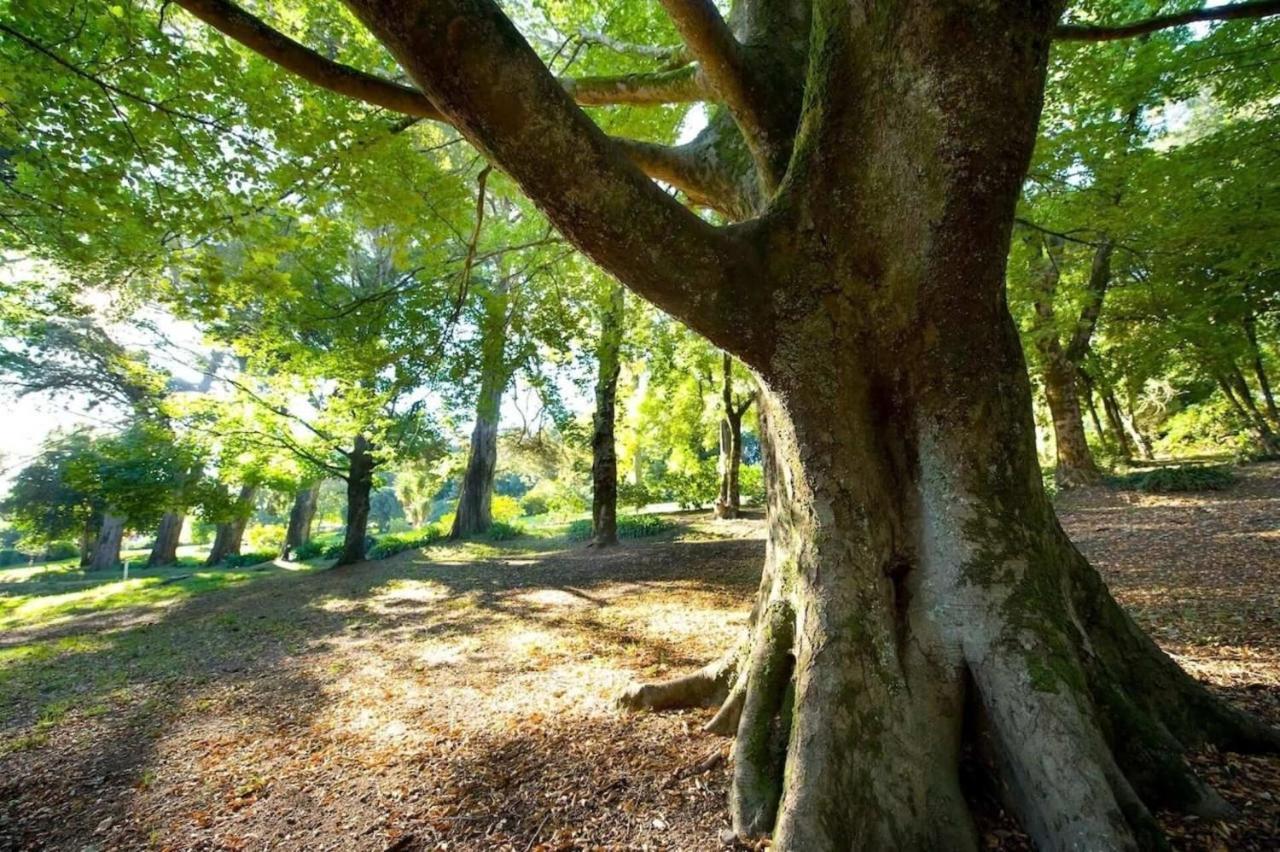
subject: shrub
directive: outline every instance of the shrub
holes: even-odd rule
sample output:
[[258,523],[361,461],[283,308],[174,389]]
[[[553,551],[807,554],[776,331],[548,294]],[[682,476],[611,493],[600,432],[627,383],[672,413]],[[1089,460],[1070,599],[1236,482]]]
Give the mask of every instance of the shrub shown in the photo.
[[1183,465],[1157,468],[1147,471],[1140,471],[1109,478],[1108,483],[1116,488],[1136,490],[1149,493],[1169,493],[1225,490],[1236,482],[1236,475],[1230,467],[1225,465]]
[[298,561],[304,561],[320,557],[324,554],[326,547],[322,542],[315,539],[310,539],[293,550],[293,557]]
[[488,539],[492,541],[504,541],[524,536],[525,532],[524,528],[517,524],[494,520],[485,534]]
[[761,505],[765,502],[766,494],[762,465],[756,464],[752,465],[742,464],[739,470],[739,490],[741,498],[749,500],[752,504]]
[[656,501],[656,497],[644,482],[635,483],[624,480],[617,483],[619,504],[632,507],[638,509]]
[[49,543],[45,548],[41,558],[47,561],[58,561],[78,557],[80,552],[78,546],[72,542],[62,541]]
[[549,504],[545,495],[529,492],[520,499],[520,507],[521,511],[524,516],[535,516],[544,514],[549,511]]
[[[640,538],[658,534],[672,528],[673,524],[661,516],[650,514],[638,514],[634,515],[620,515],[617,520],[617,532],[620,539],[631,538]],[[584,541],[591,538],[592,526],[590,519],[580,519],[570,523],[567,528],[567,537],[572,541]]]
[[264,551],[252,552],[253,551],[229,557],[222,563],[226,567],[233,568],[253,566],[263,563],[273,561],[276,557],[278,551]]
[[286,529],[284,525],[278,524],[253,524],[245,532],[245,543],[250,550],[256,552],[263,552],[272,551],[278,553],[282,547],[285,539]]
[[428,526],[421,530],[408,533],[388,535],[380,538],[375,546],[369,550],[367,558],[373,560],[384,559],[402,552],[423,548],[444,539],[447,534],[436,526]]
[[435,524],[445,531],[447,533],[452,530],[456,517],[456,511],[451,511],[442,515],[441,515]]
[[520,502],[514,497],[500,494],[492,496],[491,507],[491,515],[494,522],[509,523],[520,517],[522,513]]
[[32,555],[12,548],[0,549],[0,567],[7,567],[22,564],[26,564],[31,561]]
[[212,542],[216,531],[216,523],[197,518],[193,519],[190,527],[191,539],[193,543],[200,544],[208,544]]

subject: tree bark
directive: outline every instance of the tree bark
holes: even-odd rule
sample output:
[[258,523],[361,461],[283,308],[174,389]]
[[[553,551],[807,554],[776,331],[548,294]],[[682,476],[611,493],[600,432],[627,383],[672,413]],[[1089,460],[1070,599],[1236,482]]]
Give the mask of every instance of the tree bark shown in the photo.
[[232,557],[240,555],[243,537],[249,518],[252,513],[252,503],[256,490],[255,485],[242,485],[236,501],[236,515],[231,519],[218,523],[215,530],[215,537],[205,564],[210,567],[218,565]]
[[460,490],[458,504],[450,537],[457,539],[487,532],[492,522],[492,499],[497,460],[497,442],[501,400],[510,378],[509,368],[506,362],[506,341],[508,300],[503,292],[486,294],[481,344],[482,350],[481,380],[476,410],[476,420],[471,437],[467,463]]
[[1218,383],[1229,403],[1243,422],[1251,428],[1255,434],[1259,449],[1268,456],[1280,453],[1280,440],[1260,412],[1242,375],[1233,364],[1231,370],[1217,376]]
[[[858,87],[858,107],[842,113],[839,97],[826,100],[801,139],[858,140],[856,157],[793,162],[815,185],[803,201],[803,228],[822,239],[777,261],[791,278],[789,306],[771,330],[779,342],[772,357],[753,363],[768,386],[759,399],[770,508],[766,562],[746,641],[722,662],[675,682],[636,687],[622,698],[630,706],[694,705],[724,697],[712,728],[735,736],[731,810],[735,832],[746,837],[772,833],[773,849],[810,852],[850,849],[977,849],[980,843],[960,784],[959,763],[969,742],[1006,792],[1007,805],[1039,849],[1138,849],[1162,844],[1152,809],[1169,805],[1221,816],[1226,805],[1191,773],[1184,752],[1210,742],[1224,748],[1280,748],[1278,734],[1218,700],[1161,652],[1122,610],[1058,524],[1039,477],[1029,384],[1020,344],[1004,299],[1003,270],[1017,189],[1034,140],[1035,94],[1044,65],[1027,7],[951,3],[906,7],[863,23],[884,27],[855,41],[859,73],[873,74],[880,63],[918,84]],[[829,10],[810,80],[859,80],[839,62],[849,16]],[[877,176],[876,191],[841,206],[832,187],[859,186],[866,171]],[[870,206],[871,247],[846,230]],[[1073,373],[1054,383],[1080,422]],[[802,269],[855,271],[845,278],[798,281]]]
[[87,567],[89,571],[110,570],[119,565],[125,520],[122,516],[115,515],[109,510],[103,514]]
[[349,565],[363,561],[366,551],[368,522],[370,510],[374,468],[373,447],[365,436],[358,434],[353,443],[353,448],[348,457],[346,526],[342,551],[334,567]]
[[92,522],[88,520],[81,532],[79,540],[79,567],[86,568],[90,563],[93,550],[93,546],[97,536],[97,532]]
[[156,567],[172,565],[176,563],[177,557],[176,551],[178,547],[185,518],[181,512],[171,511],[163,515],[158,528],[155,541],[148,559],[147,567]]
[[1273,427],[1280,428],[1280,414],[1265,367],[1262,351],[1258,341],[1255,315],[1250,310],[1245,316],[1243,322],[1244,332],[1249,344],[1251,365],[1265,403],[1267,413]]
[[1065,489],[1097,484],[1102,478],[1087,442],[1077,384],[1080,363],[1088,349],[1088,344],[1100,311],[1102,299],[1109,282],[1110,246],[1104,242],[1096,251],[1090,277],[1089,294],[1070,341],[1066,346],[1062,344],[1056,324],[1054,301],[1059,283],[1062,258],[1061,240],[1046,240],[1044,263],[1039,278],[1039,290],[1035,303],[1035,321],[1032,331],[1038,352],[1046,400],[1050,410],[1054,430],[1056,459],[1055,480],[1058,488]]
[[740,493],[739,480],[742,451],[742,418],[754,400],[754,393],[740,403],[735,400],[733,390],[732,356],[726,352],[723,356],[722,410],[719,434],[719,449],[718,470],[720,474],[720,487],[714,510],[714,516],[718,519],[736,519],[740,512]]
[[620,353],[623,335],[624,289],[610,281],[607,301],[601,315],[601,327],[597,350],[597,374],[593,420],[592,453],[592,545],[599,547],[615,545],[618,541],[617,530],[617,461],[615,435],[616,393],[621,364]]
[[317,508],[320,483],[315,483],[298,490],[295,495],[286,531],[285,541],[282,546],[281,558],[288,560],[294,551],[308,541],[311,536],[312,525]]

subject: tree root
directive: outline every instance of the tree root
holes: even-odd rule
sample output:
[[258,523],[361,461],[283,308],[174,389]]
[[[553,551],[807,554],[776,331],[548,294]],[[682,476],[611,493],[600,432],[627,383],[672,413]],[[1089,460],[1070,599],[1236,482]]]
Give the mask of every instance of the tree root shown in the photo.
[[737,655],[729,655],[711,663],[694,673],[658,683],[633,684],[615,700],[622,709],[656,711],[697,707],[712,707],[721,705],[729,694],[730,686],[737,674]]

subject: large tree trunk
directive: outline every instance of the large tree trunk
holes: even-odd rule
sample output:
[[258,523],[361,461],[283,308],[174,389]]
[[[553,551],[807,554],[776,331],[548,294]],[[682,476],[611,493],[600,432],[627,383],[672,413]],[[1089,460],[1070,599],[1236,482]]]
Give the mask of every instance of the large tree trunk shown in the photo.
[[120,562],[121,548],[125,522],[124,518],[107,511],[103,515],[87,566],[90,571],[114,569]]
[[163,515],[158,528],[155,541],[147,562],[148,567],[157,567],[176,564],[177,556],[176,552],[185,520],[185,516],[181,512],[171,511]]
[[601,315],[601,329],[597,349],[597,374],[593,420],[592,453],[592,545],[599,547],[617,544],[617,460],[615,440],[615,414],[617,385],[621,366],[620,355],[623,332],[624,290],[618,284],[610,283],[607,303]]
[[1018,188],[1033,142],[1049,22],[1057,7],[943,2],[867,11],[852,36],[849,11],[840,3],[826,9],[810,79],[857,90],[853,107],[829,92],[797,144],[826,141],[827,159],[795,158],[801,177],[797,233],[821,236],[775,261],[787,277],[787,304],[775,321],[776,349],[753,364],[767,384],[760,406],[769,489],[769,524],[766,562],[746,642],[726,659],[672,683],[635,687],[622,698],[629,707],[662,707],[723,701],[711,728],[735,734],[731,811],[735,830],[746,837],[772,832],[773,848],[795,852],[857,849],[972,850],[980,845],[959,776],[967,745],[999,783],[1008,807],[1040,849],[1125,850],[1160,845],[1152,808],[1174,806],[1221,816],[1225,805],[1190,771],[1183,754],[1208,742],[1223,748],[1280,748],[1277,734],[1220,701],[1182,671],[1138,629],[1060,528],[1039,476],[1029,381],[1002,287],[1007,244]]
[[366,552],[368,520],[370,511],[374,467],[373,448],[365,436],[360,435],[355,438],[352,451],[348,455],[346,527],[342,551],[334,567],[354,564],[363,560]]
[[508,301],[503,294],[487,294],[482,332],[482,374],[476,410],[476,420],[471,437],[468,458],[459,494],[459,500],[450,537],[456,539],[482,533],[488,530],[492,522],[491,507],[497,460],[497,442],[501,400],[510,377],[509,367],[506,363],[505,343]]
[[320,482],[298,489],[291,509],[281,554],[282,559],[289,559],[294,551],[310,540],[313,521],[317,508]]
[[236,514],[233,518],[216,524],[214,540],[204,565],[211,567],[218,565],[232,557],[240,555],[244,533],[252,510],[252,502],[257,487],[243,484],[236,500]]

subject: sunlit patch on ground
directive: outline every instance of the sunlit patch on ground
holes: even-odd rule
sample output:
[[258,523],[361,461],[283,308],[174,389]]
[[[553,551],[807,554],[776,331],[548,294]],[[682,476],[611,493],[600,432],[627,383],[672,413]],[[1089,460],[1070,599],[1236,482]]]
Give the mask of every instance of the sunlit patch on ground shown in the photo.
[[[604,552],[544,540],[517,552],[486,544],[439,547],[374,563],[304,576],[275,572],[229,588],[113,610],[67,615],[55,627],[32,627],[0,650],[0,848],[342,849],[385,850],[714,849],[727,822],[725,741],[699,730],[709,713],[620,714],[612,700],[630,681],[687,672],[729,646],[745,621],[763,553],[761,522],[750,519],[724,523],[684,515],[681,530]],[[1249,707],[1280,722],[1280,607],[1274,575],[1280,559],[1273,531],[1280,513],[1280,465],[1224,494],[1160,499],[1102,492],[1063,501],[1065,526],[1106,573],[1122,602],[1183,665]],[[1280,764],[1275,759],[1206,754],[1196,764],[1247,816],[1230,827],[1164,816],[1176,849],[1268,849],[1280,846],[1280,805],[1258,792],[1280,790]],[[1001,834],[992,848],[1019,849],[1018,836]]]

